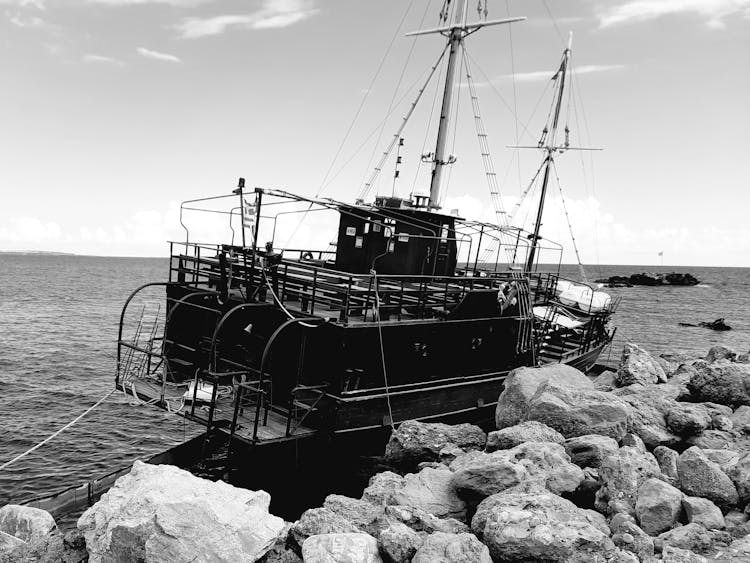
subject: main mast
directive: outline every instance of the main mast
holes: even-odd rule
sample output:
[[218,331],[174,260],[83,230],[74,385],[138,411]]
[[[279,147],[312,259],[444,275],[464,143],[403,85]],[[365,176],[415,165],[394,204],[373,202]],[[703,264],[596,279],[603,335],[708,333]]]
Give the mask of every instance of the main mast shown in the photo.
[[[544,148],[546,152],[545,159],[545,167],[540,198],[533,234],[531,236],[531,246],[526,267],[526,272],[531,272],[533,267],[540,238],[539,234],[540,230],[550,172],[554,159],[554,152],[560,149],[556,144],[556,135],[563,98],[567,70],[571,52],[572,34],[570,35],[568,45],[563,54],[562,60],[556,76],[559,81],[558,91],[555,103],[553,118],[550,131],[545,130],[543,139],[540,143],[540,147],[546,141]],[[565,145],[569,143],[566,138]]]
[[447,26],[408,33],[407,36],[433,34],[438,33],[447,37],[449,42],[449,54],[445,79],[435,152],[423,156],[423,162],[432,162],[432,170],[429,201],[428,205],[430,209],[439,209],[441,180],[444,165],[455,163],[455,157],[446,153],[446,149],[454,86],[455,82],[457,56],[464,40],[467,36],[481,28],[494,25],[505,24],[525,20],[525,17],[514,17],[495,20],[467,23],[468,0],[458,0],[453,23]]

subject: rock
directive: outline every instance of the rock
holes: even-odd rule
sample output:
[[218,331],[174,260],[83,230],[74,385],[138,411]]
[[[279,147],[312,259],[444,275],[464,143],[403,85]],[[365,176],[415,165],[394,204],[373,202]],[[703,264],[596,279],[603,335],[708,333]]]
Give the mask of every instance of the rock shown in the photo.
[[566,452],[570,457],[572,462],[581,467],[589,467],[598,468],[601,464],[604,458],[617,452],[619,448],[617,441],[609,437],[592,434],[570,438],[565,441],[565,448]]
[[130,473],[118,479],[113,487],[78,519],[78,528],[84,535],[91,562],[96,563],[103,560],[174,561],[223,561],[256,560],[268,551],[284,528],[284,521],[268,512],[270,495],[263,491],[253,491],[237,488],[220,481],[213,482],[195,477],[186,471],[167,465],[151,465],[136,461]]
[[711,426],[711,417],[706,408],[699,404],[683,403],[676,403],[668,412],[666,418],[667,425],[670,430],[676,434],[684,436],[690,436],[699,434]]
[[725,524],[726,529],[731,532],[733,529],[738,528],[744,525],[748,520],[748,514],[742,511],[738,510],[729,510],[723,517]]
[[680,393],[677,387],[668,384],[643,386],[639,385],[633,385],[616,390],[612,393],[630,407],[630,422],[628,431],[637,435],[641,438],[647,447],[652,449],[660,445],[671,446],[680,442],[680,438],[669,430],[666,423],[666,414],[676,403],[675,399]]
[[294,523],[290,531],[290,536],[294,543],[301,548],[306,539],[311,536],[318,535],[348,533],[357,533],[361,531],[355,524],[344,517],[326,508],[321,507],[309,509],[303,513],[298,521]]
[[303,563],[300,555],[292,549],[288,541],[290,532],[292,525],[288,523],[285,528],[287,531],[277,538],[276,542],[266,554],[258,560],[258,563]]
[[413,420],[404,422],[393,432],[386,447],[385,460],[390,463],[409,469],[415,469],[418,463],[425,461],[440,461],[440,451],[449,445],[453,445],[464,450],[480,450],[484,448],[486,441],[486,435],[479,427],[469,424],[450,425],[439,423],[425,423]]
[[742,353],[737,356],[735,360],[738,363],[750,363],[750,353]]
[[42,538],[46,536],[56,529],[56,524],[54,518],[46,511],[41,509],[20,505],[9,504],[0,508],[0,531],[12,536],[24,542],[28,543]]
[[369,532],[370,527],[376,519],[384,513],[384,507],[380,505],[375,505],[365,500],[355,499],[340,495],[333,494],[327,496],[323,504],[323,508],[327,509],[337,514],[356,527],[361,531]]
[[[695,358],[686,354],[680,353],[663,353],[659,355],[659,359],[663,361],[667,366],[665,370],[668,377],[671,377],[678,367],[684,364],[690,364]],[[660,365],[664,367],[664,363]]]
[[489,453],[472,452],[455,460],[451,465],[451,469],[455,472],[452,481],[453,486],[457,492],[471,501],[478,501],[490,495],[503,491],[524,481],[537,481],[544,487],[556,494],[575,491],[584,477],[583,471],[571,462],[563,447],[559,444],[546,442],[531,442],[520,445],[508,450],[500,450]]
[[665,548],[662,554],[662,561],[666,563],[707,563],[708,560],[704,557],[686,549],[682,549],[668,545]]
[[543,424],[536,421],[527,421],[514,426],[491,432],[487,435],[486,451],[490,452],[503,449],[509,449],[526,442],[551,442],[560,444],[564,443],[565,439],[559,432]]
[[627,432],[630,420],[630,410],[627,405],[612,394],[585,388],[575,389],[564,387],[554,380],[541,384],[534,396],[529,401],[525,419],[539,421],[555,429],[567,438],[589,434],[599,434],[619,440]]
[[367,488],[364,489],[361,499],[376,505],[381,505],[394,504],[393,496],[395,492],[404,486],[405,482],[403,477],[390,471],[386,471],[374,475],[370,480]]
[[573,503],[550,493],[506,493],[491,495],[479,505],[472,521],[472,529],[488,548],[494,561],[534,561],[559,562],[577,560],[582,556],[590,556],[616,549],[609,537],[609,530],[599,514],[577,508]]
[[395,522],[403,523],[416,532],[425,532],[429,534],[436,532],[455,533],[463,533],[469,531],[469,527],[464,523],[452,518],[439,518],[420,509],[408,506],[401,505],[385,506],[385,517],[387,521],[386,527]]
[[659,446],[654,449],[653,453],[659,465],[662,474],[670,484],[675,485],[679,484],[679,478],[677,470],[677,463],[679,455],[676,451],[664,446]]
[[643,440],[636,434],[629,432],[622,437],[620,444],[623,447],[632,447],[636,449],[642,453],[646,453],[648,451],[646,446]]
[[734,361],[737,356],[737,353],[729,347],[722,345],[717,345],[710,348],[705,358],[708,363],[712,363],[719,360],[723,360]]
[[466,517],[466,505],[462,499],[457,496],[452,484],[453,473],[447,469],[438,469],[426,468],[416,474],[407,474],[404,478],[404,486],[394,493],[392,504],[412,506],[423,510],[438,517],[449,517],[461,520]]
[[746,537],[735,540],[729,545],[720,549],[717,553],[713,554],[713,560],[722,563],[747,563],[750,559],[750,536],[746,536]]
[[737,504],[739,496],[732,481],[721,469],[719,465],[709,460],[700,448],[693,446],[683,452],[679,457],[677,466],[681,489],[690,496],[697,496],[709,499],[722,508],[726,509]]
[[623,349],[619,367],[615,378],[617,385],[621,387],[637,383],[645,385],[645,384],[666,383],[667,377],[661,365],[645,350],[636,344],[626,343]]
[[717,414],[712,416],[711,421],[711,428],[719,431],[730,432],[733,428],[733,424],[731,418],[725,415]]
[[[6,559],[11,560],[11,557],[15,557],[15,554],[19,553],[26,548],[27,544],[26,542],[9,534],[0,531],[0,560],[4,563]],[[16,559],[20,561],[20,556]]]
[[617,387],[616,378],[616,371],[605,370],[593,380],[594,387],[596,390],[603,391],[607,392],[612,390]]
[[730,417],[734,429],[743,432],[750,433],[750,406],[745,405],[738,407]]
[[638,491],[642,484],[651,478],[660,476],[659,464],[651,453],[643,453],[631,447],[624,447],[619,449],[617,453],[606,457],[599,469],[602,486],[596,496],[596,509],[603,513],[612,514],[623,511],[634,515]]
[[528,403],[543,383],[552,380],[565,387],[576,389],[593,389],[593,384],[582,372],[564,364],[552,364],[546,366],[530,368],[522,367],[512,370],[505,379],[503,392],[499,396],[496,412],[496,427],[500,429],[515,425],[526,420],[526,412],[528,408]]
[[391,525],[380,533],[378,539],[378,544],[380,551],[385,557],[386,560],[395,563],[409,563],[423,543],[423,538],[416,532],[404,524],[396,522]]
[[460,534],[449,534],[438,532],[427,537],[412,560],[412,563],[493,563],[488,548],[484,545],[473,535],[468,533]]
[[696,523],[701,525],[707,529],[723,529],[725,526],[724,518],[720,509],[710,500],[699,497],[693,497],[687,496],[682,500],[682,504],[689,523]]
[[612,540],[617,547],[633,553],[638,556],[638,560],[645,560],[654,556],[654,543],[652,538],[647,534],[635,523],[635,519],[630,515],[623,513],[617,513],[611,520],[609,525],[612,532]]
[[457,457],[464,454],[466,452],[464,450],[454,444],[448,444],[440,450],[439,455],[439,459],[441,464],[448,465]]
[[709,460],[719,465],[722,471],[728,474],[731,468],[735,466],[742,456],[740,453],[727,449],[702,449],[703,452]]
[[702,449],[738,449],[736,437],[732,433],[715,430],[706,430],[696,436],[692,436],[686,439],[685,443],[690,446],[696,446]]
[[660,479],[650,478],[643,483],[638,490],[638,494],[635,509],[641,528],[650,535],[654,536],[672,528],[678,521],[682,508],[682,492]]
[[731,541],[731,536],[725,532],[717,531],[710,531],[699,524],[694,523],[690,523],[660,534],[658,538],[662,543],[665,549],[669,546],[687,550],[699,553],[709,553],[718,545],[728,545]]
[[695,398],[701,401],[709,401],[736,408],[742,405],[750,405],[750,395],[748,391],[750,387],[750,364],[744,364],[732,363],[725,360],[718,360],[705,366],[699,365],[696,370],[696,374],[691,378],[688,387]]
[[733,463],[729,462],[727,474],[731,479],[734,484],[743,504],[750,502],[750,453],[746,453]]
[[324,534],[311,536],[307,538],[302,546],[303,559],[305,563],[383,563],[379,554],[377,542],[372,536],[360,533],[336,533],[334,534]]

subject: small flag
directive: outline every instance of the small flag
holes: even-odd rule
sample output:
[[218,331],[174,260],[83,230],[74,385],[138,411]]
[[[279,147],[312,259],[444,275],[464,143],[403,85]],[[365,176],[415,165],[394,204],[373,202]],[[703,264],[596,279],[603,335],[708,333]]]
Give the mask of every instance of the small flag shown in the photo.
[[660,251],[658,254],[659,257],[663,257],[663,251]]
[[257,207],[255,203],[251,203],[247,198],[243,198],[243,226],[249,228],[253,228],[255,224],[256,218]]

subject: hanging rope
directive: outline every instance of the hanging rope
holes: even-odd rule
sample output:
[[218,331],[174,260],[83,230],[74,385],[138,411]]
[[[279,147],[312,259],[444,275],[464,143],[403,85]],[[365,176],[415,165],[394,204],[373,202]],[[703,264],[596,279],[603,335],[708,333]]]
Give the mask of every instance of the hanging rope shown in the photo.
[[0,466],[0,471],[1,471],[44,445],[75,424],[90,412],[101,404],[111,395],[117,390],[113,389],[108,392],[92,406],[87,409],[81,414],[64,426],[31,448]]
[[386,398],[389,420],[391,428],[395,428],[390,399],[390,395],[385,357],[381,323],[379,290],[377,273],[373,270],[372,273],[374,282],[375,300],[375,318],[378,330],[382,369],[386,393]]

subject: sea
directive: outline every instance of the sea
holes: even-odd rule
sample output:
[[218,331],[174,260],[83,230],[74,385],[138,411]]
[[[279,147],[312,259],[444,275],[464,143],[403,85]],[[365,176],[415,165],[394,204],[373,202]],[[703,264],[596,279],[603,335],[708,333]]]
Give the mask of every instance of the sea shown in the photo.
[[[44,255],[0,254],[0,435],[0,465],[26,451],[74,419],[113,389],[116,365],[116,345],[120,312],[129,294],[142,283],[167,280],[167,259]],[[676,352],[703,356],[712,345],[724,344],[744,354],[750,350],[750,268],[677,267],[665,266],[587,266],[589,279],[649,271],[690,272],[702,282],[694,287],[639,287],[604,289],[621,301],[612,325],[618,328],[613,346],[602,354],[602,361],[616,365],[625,341],[635,342],[654,354]],[[199,434],[202,428],[160,409],[138,403],[118,391],[65,432],[0,472],[0,505],[46,495],[102,476],[160,452]],[[720,333],[704,328],[680,326],[679,322],[694,324],[723,317],[732,330]],[[578,267],[563,265],[561,274],[577,279]],[[150,307],[158,307],[165,291],[156,287]]]

